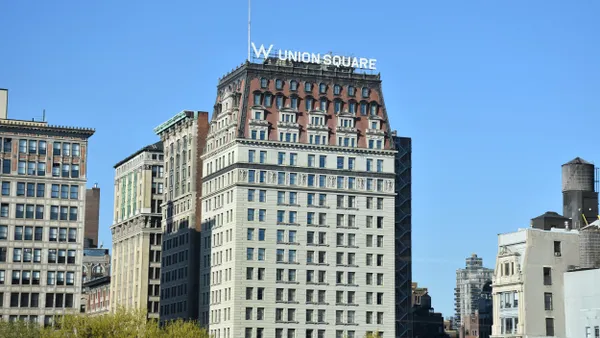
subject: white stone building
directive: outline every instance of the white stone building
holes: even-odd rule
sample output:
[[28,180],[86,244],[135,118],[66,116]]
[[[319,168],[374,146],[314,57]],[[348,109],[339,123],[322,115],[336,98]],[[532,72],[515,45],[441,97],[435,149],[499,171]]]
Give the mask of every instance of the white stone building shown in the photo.
[[470,322],[471,316],[477,314],[481,293],[483,288],[486,283],[492,280],[494,270],[483,266],[483,259],[475,254],[473,254],[465,259],[465,268],[457,269],[456,274],[455,303],[456,312],[454,317],[455,323],[455,327],[459,328],[465,325],[465,320]]
[[556,229],[546,230],[527,228],[512,233],[500,234],[498,240],[499,251],[497,257],[493,285],[493,316],[492,337],[499,338],[517,337],[522,338],[535,338],[550,337],[569,338],[576,337],[566,335],[563,296],[564,289],[563,274],[570,268],[579,265],[579,236],[577,230]]
[[395,157],[397,153],[392,142],[393,133],[384,107],[379,76],[324,71],[317,65],[259,65],[247,63],[222,79],[202,159],[204,163],[203,176],[200,289],[200,320],[216,338],[306,337],[311,338],[359,338],[370,332],[379,331],[382,337],[395,337],[396,324],[395,309]]

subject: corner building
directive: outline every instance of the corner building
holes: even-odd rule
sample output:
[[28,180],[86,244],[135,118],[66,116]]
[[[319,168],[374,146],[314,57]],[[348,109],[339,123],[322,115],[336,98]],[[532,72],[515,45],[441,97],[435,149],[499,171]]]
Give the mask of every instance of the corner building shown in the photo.
[[1,184],[0,209],[0,319],[13,321],[22,320],[47,324],[51,324],[55,315],[80,312],[82,278],[82,262],[84,246],[84,219],[88,148],[88,140],[94,133],[93,129],[50,125],[46,122],[14,120],[8,118],[0,102],[0,180]]
[[395,233],[395,227],[405,223],[395,221],[397,152],[383,100],[380,75],[357,74],[354,69],[325,67],[317,64],[289,63],[268,59],[262,64],[246,63],[221,79],[204,154],[202,213],[200,289],[200,320],[216,338],[293,338],[357,338],[378,330],[382,337],[396,337],[395,270],[395,237],[407,238]]
[[110,310],[114,311],[119,307],[147,310],[148,318],[159,319],[162,237],[161,218],[162,210],[164,163],[162,142],[158,142],[140,149],[115,165],[114,196],[114,223],[111,227],[113,250],[110,285],[111,293]]

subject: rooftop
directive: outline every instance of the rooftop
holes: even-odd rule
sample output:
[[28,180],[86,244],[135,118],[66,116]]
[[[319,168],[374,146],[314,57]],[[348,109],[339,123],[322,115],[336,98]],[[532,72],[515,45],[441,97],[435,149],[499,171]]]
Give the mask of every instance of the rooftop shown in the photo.
[[586,164],[591,165],[592,163],[586,161],[579,157],[576,157],[576,158],[564,164],[564,165],[577,164]]
[[116,164],[115,164],[113,168],[116,168],[122,165],[135,157],[143,152],[162,152],[163,150],[163,146],[162,141],[159,141],[153,144],[149,145],[148,145],[142,148],[131,155],[130,155]]

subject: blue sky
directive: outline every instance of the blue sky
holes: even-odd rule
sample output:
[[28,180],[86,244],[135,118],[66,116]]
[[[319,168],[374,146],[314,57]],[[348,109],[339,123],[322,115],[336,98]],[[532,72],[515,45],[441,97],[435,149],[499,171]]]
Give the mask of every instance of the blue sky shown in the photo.
[[[387,1],[309,0],[301,1],[253,0],[253,41],[283,48],[319,52],[335,52],[377,58],[390,121],[400,134],[413,137],[413,279],[430,289],[435,309],[452,316],[455,271],[472,252],[484,257],[484,264],[493,268],[498,234],[529,225],[529,219],[551,209],[561,212],[560,165],[578,155],[590,161],[599,161],[597,127],[600,123],[600,20],[600,2],[592,0],[416,1]],[[218,78],[245,60],[247,48],[247,1],[115,1],[86,2],[64,1],[4,1],[0,9],[0,88],[9,88],[9,117],[24,119],[41,116],[44,108],[51,124],[93,127],[97,130],[90,143],[89,185],[98,182],[102,190],[101,213],[101,240],[109,246],[113,196],[113,165],[134,151],[157,140],[151,129],[183,109],[212,111]]]

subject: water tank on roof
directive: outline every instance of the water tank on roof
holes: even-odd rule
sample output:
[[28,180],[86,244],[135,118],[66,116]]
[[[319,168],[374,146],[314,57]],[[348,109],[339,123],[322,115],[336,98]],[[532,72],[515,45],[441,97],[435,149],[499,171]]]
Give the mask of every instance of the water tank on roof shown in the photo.
[[567,163],[562,165],[562,191],[594,191],[594,175],[595,169],[594,165],[578,157]]

